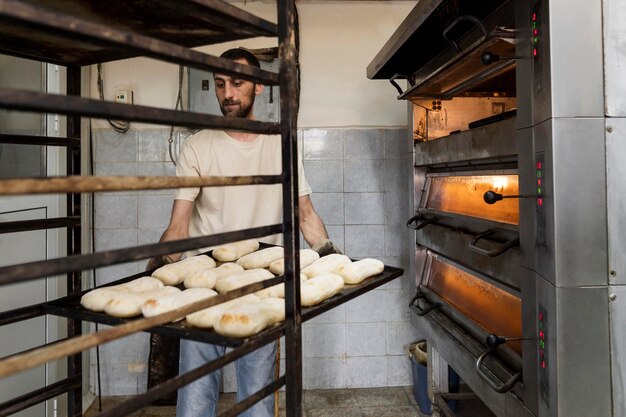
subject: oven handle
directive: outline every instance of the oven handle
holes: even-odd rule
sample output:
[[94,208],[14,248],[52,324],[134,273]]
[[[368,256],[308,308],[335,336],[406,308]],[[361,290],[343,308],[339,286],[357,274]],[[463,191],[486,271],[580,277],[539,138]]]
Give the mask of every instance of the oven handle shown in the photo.
[[[418,288],[415,294],[409,303],[409,307],[420,317],[424,316],[433,310],[439,308],[443,304],[439,303],[431,303],[426,299],[424,293]],[[431,304],[426,307],[427,308],[421,309],[414,303],[419,299],[423,299]]]
[[497,249],[489,250],[483,249],[477,246],[478,241],[494,233],[490,230],[481,233],[474,236],[468,244],[469,249],[474,252],[487,257],[494,257],[498,256],[502,254],[514,246],[519,245],[519,238],[515,238],[508,241],[496,248]]
[[497,380],[495,381],[486,373],[483,370],[482,364],[485,358],[495,351],[496,347],[491,347],[482,353],[478,358],[475,365],[476,371],[481,378],[486,381],[491,388],[498,393],[505,393],[511,390],[521,377],[522,372],[520,371],[511,376],[506,382],[504,382]]
[[[419,230],[428,225],[435,222],[437,220],[436,217],[432,217],[427,219],[425,219],[423,215],[419,214],[412,217],[407,221],[406,226],[411,229],[415,230]],[[410,224],[419,220],[423,220],[418,224],[412,225]]]
[[476,43],[482,43],[487,37],[487,31],[485,27],[481,21],[475,17],[471,15],[464,15],[460,16],[447,26],[443,31],[443,35],[444,39],[454,47],[459,54],[463,52],[458,43],[454,40],[449,39],[447,36],[448,32],[461,21],[466,20],[470,21],[476,24],[480,29],[483,33],[482,38]]
[[400,78],[402,79],[406,79],[411,87],[415,86],[415,82],[412,76],[407,76],[402,74],[396,73],[389,79],[390,83],[394,86],[400,95],[404,94],[404,92],[400,86],[399,86],[395,80]]

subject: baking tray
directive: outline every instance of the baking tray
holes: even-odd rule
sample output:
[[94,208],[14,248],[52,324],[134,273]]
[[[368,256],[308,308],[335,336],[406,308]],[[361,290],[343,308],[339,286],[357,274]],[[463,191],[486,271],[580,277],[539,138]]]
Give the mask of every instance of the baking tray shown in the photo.
[[[301,318],[303,323],[329,310],[403,275],[404,270],[400,268],[386,265],[382,273],[366,279],[357,285],[346,285],[341,292],[319,304],[315,306],[301,308]],[[284,335],[284,329],[279,332],[277,328],[284,328],[284,322],[271,327],[249,338],[235,338],[222,336],[210,329],[202,329],[188,325],[184,319],[178,322],[152,328],[149,332],[231,347],[237,347],[248,341],[260,338],[269,332],[278,332]],[[92,289],[83,291],[79,294],[65,297],[45,303],[43,307],[46,314],[70,318],[78,320],[114,326],[143,318],[142,315],[130,318],[121,318],[110,316],[105,313],[89,311],[80,305],[80,297]],[[144,276],[149,276],[152,271],[145,271],[98,287],[103,287],[120,284]],[[210,255],[210,251],[204,254]]]

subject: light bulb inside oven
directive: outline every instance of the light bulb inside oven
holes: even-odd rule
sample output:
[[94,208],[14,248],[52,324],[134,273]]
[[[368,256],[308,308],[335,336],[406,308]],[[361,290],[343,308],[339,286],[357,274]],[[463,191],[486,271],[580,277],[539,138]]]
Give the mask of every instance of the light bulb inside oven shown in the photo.
[[500,192],[501,192],[507,187],[508,183],[508,178],[505,176],[495,176],[491,178],[492,181],[493,191]]

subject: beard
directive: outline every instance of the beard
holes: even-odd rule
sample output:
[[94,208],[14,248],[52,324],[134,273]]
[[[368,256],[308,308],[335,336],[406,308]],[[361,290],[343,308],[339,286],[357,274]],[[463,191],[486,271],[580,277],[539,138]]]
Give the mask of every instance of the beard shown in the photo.
[[[221,111],[224,116],[231,117],[248,118],[250,115],[253,107],[254,101],[254,96],[248,105],[244,105],[241,101],[235,100],[224,100],[220,103],[220,107]],[[225,106],[232,106],[235,105],[239,107],[233,108],[228,108]]]

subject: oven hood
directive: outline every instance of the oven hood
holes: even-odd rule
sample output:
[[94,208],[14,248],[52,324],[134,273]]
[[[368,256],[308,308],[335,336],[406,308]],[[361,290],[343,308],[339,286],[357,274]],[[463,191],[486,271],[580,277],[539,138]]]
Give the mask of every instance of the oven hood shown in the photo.
[[[515,95],[515,18],[513,0],[420,0],[415,7],[368,66],[366,72],[369,79],[388,79],[399,92],[398,99],[432,98],[445,99],[462,96],[484,96],[507,97]],[[404,92],[395,80],[406,79],[408,88]]]

